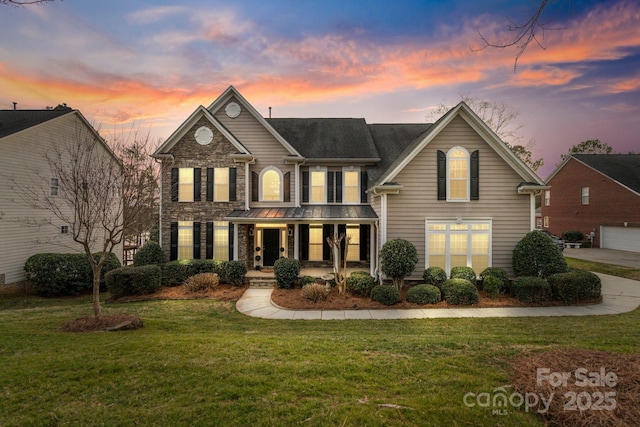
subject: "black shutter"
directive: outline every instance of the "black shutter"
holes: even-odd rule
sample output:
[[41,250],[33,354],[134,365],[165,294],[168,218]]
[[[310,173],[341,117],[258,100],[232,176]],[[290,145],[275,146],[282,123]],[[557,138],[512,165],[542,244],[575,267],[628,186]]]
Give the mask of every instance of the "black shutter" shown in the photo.
[[214,169],[212,168],[207,168],[206,171],[206,201],[213,201],[214,187]]
[[194,168],[193,170],[194,180],[194,184],[193,189],[194,193],[193,197],[194,201],[201,201],[201,168]]
[[[366,191],[368,186],[368,175],[367,171],[361,171],[360,174],[360,197],[361,203],[367,203],[368,199]],[[365,258],[360,258],[363,259]]]
[[360,260],[367,260],[368,258],[369,250],[370,224],[360,224]]
[[251,194],[252,200],[253,202],[257,202],[259,197],[259,176],[257,172],[253,171],[252,173],[251,184]]
[[330,170],[327,174],[327,185],[326,189],[327,193],[327,202],[329,203],[333,203],[334,201],[334,172]]
[[479,200],[479,151],[477,150],[471,154],[470,175],[471,180],[470,183],[470,200]]
[[228,232],[229,252],[228,257],[229,261],[234,259],[234,225],[233,223],[229,223]]
[[336,201],[338,203],[342,203],[343,198],[342,197],[342,172],[336,172],[335,181]]
[[284,174],[283,183],[283,201],[286,202],[290,202],[291,185],[290,180],[291,173],[289,172],[288,172]]
[[299,256],[300,260],[309,260],[309,224],[299,224],[299,252],[300,250]]
[[178,200],[178,195],[179,181],[178,183],[179,172],[178,168],[172,168],[171,171],[171,201],[173,202],[177,202]]
[[229,200],[230,202],[235,201],[237,200],[236,191],[237,169],[235,168],[229,168]]
[[309,172],[305,170],[302,174],[302,202],[309,202]]
[[206,225],[206,259],[213,259],[213,222],[207,222]]
[[193,259],[200,259],[201,255],[201,222],[194,222],[193,225]]
[[442,151],[438,150],[437,153],[437,200],[446,200],[447,196],[446,194],[447,190],[446,185],[447,185],[446,172],[446,154]]
[[334,228],[333,224],[324,224],[323,227],[323,238],[322,242],[323,254],[323,260],[330,260],[331,256],[330,252],[331,248],[327,242],[327,238],[330,237],[333,232],[333,228]]
[[178,222],[171,222],[170,227],[170,261],[177,260],[178,254]]

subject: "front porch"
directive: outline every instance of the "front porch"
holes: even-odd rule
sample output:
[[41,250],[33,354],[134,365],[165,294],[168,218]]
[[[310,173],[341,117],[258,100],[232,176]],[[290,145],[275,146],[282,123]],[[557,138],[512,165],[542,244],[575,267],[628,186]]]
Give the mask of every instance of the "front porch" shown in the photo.
[[[246,274],[246,276],[249,281],[251,287],[271,287],[276,283],[274,272],[271,268],[266,270],[249,270]],[[299,277],[310,276],[316,278],[322,278],[327,275],[333,275],[333,270],[330,268],[323,268],[311,267],[309,268],[301,268]],[[370,269],[368,268],[347,268],[347,278],[353,271],[367,271]]]

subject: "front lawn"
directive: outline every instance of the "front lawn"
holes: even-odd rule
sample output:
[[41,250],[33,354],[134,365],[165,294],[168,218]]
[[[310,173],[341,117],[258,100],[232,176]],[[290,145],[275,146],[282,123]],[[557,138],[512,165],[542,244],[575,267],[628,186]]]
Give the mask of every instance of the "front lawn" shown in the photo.
[[47,299],[32,297],[1,295],[0,308],[0,426],[47,425],[176,425],[273,426],[290,425],[313,426],[340,425],[350,426],[497,425],[544,425],[535,415],[508,408],[506,414],[492,414],[491,408],[465,406],[463,399],[466,393],[492,392],[496,388],[510,384],[509,363],[522,355],[558,348],[592,349],[624,353],[638,352],[640,345],[640,311],[614,316],[551,318],[445,319],[374,321],[283,321],[256,319],[237,313],[233,303],[208,300],[138,302],[104,306],[105,313],[129,313],[144,320],[144,329],[112,333],[64,333],[55,331],[64,322],[90,313],[90,297]]

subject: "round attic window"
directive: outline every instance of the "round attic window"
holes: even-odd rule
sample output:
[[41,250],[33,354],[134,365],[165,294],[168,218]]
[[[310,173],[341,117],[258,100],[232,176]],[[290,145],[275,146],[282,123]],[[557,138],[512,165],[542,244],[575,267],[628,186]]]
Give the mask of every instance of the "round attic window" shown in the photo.
[[201,145],[205,145],[210,144],[213,138],[213,132],[209,127],[203,126],[199,128],[198,128],[195,133],[195,138],[197,142]]
[[235,118],[239,116],[241,111],[241,107],[235,102],[231,102],[226,106],[225,111],[228,117],[233,118]]

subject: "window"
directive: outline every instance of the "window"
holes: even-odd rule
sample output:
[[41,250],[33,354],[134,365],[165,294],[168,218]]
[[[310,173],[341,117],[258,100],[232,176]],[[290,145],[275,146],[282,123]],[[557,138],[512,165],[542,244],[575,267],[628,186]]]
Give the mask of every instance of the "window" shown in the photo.
[[469,201],[469,154],[464,148],[458,147],[453,147],[447,154],[448,188],[448,195],[447,200],[452,201]]
[[347,261],[360,261],[360,226],[357,224],[346,224],[346,235],[350,237],[348,252],[347,257]]
[[549,227],[549,218],[548,216],[544,216],[544,227],[547,228]]
[[214,168],[214,201],[229,202],[229,168]]
[[359,170],[343,170],[344,182],[343,203],[360,203],[360,186],[359,182],[360,172]]
[[538,217],[536,219],[536,228],[538,229],[542,229],[542,218]]
[[64,225],[66,226],[61,226],[61,234],[68,234],[68,226]]
[[59,183],[58,178],[51,178],[50,181],[50,195],[54,196],[58,195],[59,185]]
[[310,173],[310,182],[311,192],[310,203],[326,203],[326,170],[311,170]]
[[282,185],[281,173],[277,169],[273,168],[267,168],[262,172],[261,177],[261,196],[260,201],[281,201],[282,197],[281,193]]
[[546,206],[550,206],[550,190],[545,190],[544,195],[544,205]]
[[309,226],[309,255],[308,259],[311,261],[323,261],[323,229],[322,225],[313,224]]
[[178,224],[178,260],[188,260],[193,259],[193,222],[180,221]]
[[213,237],[214,251],[213,255],[215,260],[228,261],[229,259],[229,223],[224,221],[215,221],[213,227]]
[[178,201],[183,202],[194,202],[194,168],[179,168],[178,185]]
[[581,197],[582,205],[589,205],[589,187],[582,187],[581,192]]
[[427,267],[438,266],[449,272],[454,266],[470,266],[478,274],[490,265],[491,241],[491,222],[487,221],[457,222],[438,221],[434,222],[427,221],[426,226],[427,230],[426,243],[427,241],[426,255]]

